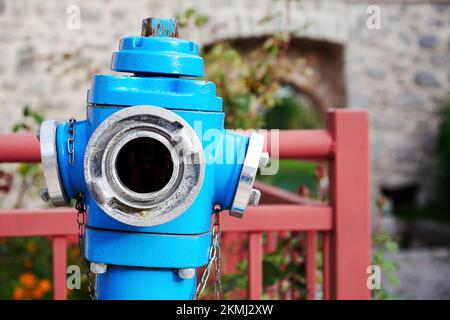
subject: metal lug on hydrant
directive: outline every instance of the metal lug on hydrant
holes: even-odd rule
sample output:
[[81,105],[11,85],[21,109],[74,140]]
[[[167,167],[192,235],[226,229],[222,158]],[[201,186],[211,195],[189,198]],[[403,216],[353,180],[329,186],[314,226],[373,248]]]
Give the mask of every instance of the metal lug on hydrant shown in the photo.
[[90,267],[90,271],[95,274],[102,274],[106,272],[107,270],[107,265],[102,263],[95,263],[91,262]]
[[40,195],[41,199],[45,202],[48,202],[50,200],[50,196],[48,190],[48,189],[43,187],[43,188],[40,189]]
[[195,269],[193,268],[181,268],[183,269],[179,269],[178,272],[179,277],[183,279],[191,279],[195,277]]
[[259,190],[255,189],[253,189],[250,197],[248,205],[250,205],[254,207],[258,205],[261,196],[261,192]]
[[257,170],[268,163],[268,153],[263,153],[264,137],[256,132],[249,136],[223,129],[222,99],[216,96],[214,83],[195,79],[203,76],[204,68],[197,43],[178,38],[175,20],[150,18],[143,21],[142,36],[128,36],[120,40],[119,50],[113,53],[110,69],[127,75],[94,75],[87,97],[87,119],[76,121],[72,119],[66,122],[44,121],[40,130],[41,155],[45,181],[42,198],[56,205],[65,205],[75,198],[81,216],[85,208],[83,257],[88,261],[95,276],[96,299],[191,299],[196,295],[196,269],[208,263],[212,236],[211,230],[212,214],[216,205],[238,217],[243,217],[247,205],[257,205],[261,193],[253,188]]

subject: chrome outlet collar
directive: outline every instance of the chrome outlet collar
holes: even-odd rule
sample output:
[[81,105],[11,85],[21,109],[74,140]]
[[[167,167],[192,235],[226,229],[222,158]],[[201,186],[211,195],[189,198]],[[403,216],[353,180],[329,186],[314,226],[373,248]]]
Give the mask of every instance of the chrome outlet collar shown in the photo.
[[58,123],[59,122],[51,120],[49,121],[45,121],[41,124],[39,136],[40,143],[41,159],[44,176],[43,186],[41,190],[41,194],[43,199],[50,202],[55,206],[63,206],[69,203],[69,199],[65,194],[62,187],[60,174],[59,171],[58,159],[56,147],[56,134]]
[[[172,111],[154,106],[135,106],[123,109],[111,115],[100,124],[91,136],[87,146],[84,161],[85,179],[93,198],[104,211],[113,218],[126,224],[137,226],[153,226],[165,223],[174,219],[187,210],[197,197],[203,182],[205,167],[204,155],[201,143],[192,127],[183,119]],[[141,193],[135,192],[126,187],[120,180],[116,168],[116,162],[119,152],[125,144],[140,137],[152,138],[160,142],[169,150],[173,166],[172,174],[168,182],[162,189],[148,193]]]
[[265,153],[263,155],[264,136],[253,132],[250,137],[246,155],[239,179],[233,202],[229,212],[234,217],[242,218],[248,204],[254,206],[258,205],[261,194],[259,190],[252,188],[257,174],[257,169],[264,165],[268,162],[261,158],[265,158],[269,156]]

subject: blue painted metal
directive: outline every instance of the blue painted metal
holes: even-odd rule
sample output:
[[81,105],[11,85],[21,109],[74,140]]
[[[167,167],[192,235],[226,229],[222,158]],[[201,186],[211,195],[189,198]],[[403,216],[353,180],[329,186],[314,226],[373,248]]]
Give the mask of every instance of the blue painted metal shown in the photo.
[[175,234],[167,235],[156,233],[143,233],[121,232],[112,231],[101,229],[93,229],[90,227],[86,229],[86,257],[89,261],[111,265],[122,265],[137,267],[152,267],[156,268],[160,267],[171,268],[190,268],[205,265],[208,261],[208,248],[210,244],[211,235],[209,232],[201,234],[189,235]]
[[127,268],[111,266],[105,274],[101,274],[96,277],[96,286],[98,296],[106,300],[146,300],[150,299],[167,300],[183,300],[194,295],[196,282],[195,278],[191,279],[180,279],[174,269],[143,269]]
[[119,51],[113,53],[111,65],[112,70],[124,72],[143,73],[199,77],[203,76],[203,59],[198,56],[198,45],[193,42],[175,38],[165,37],[149,37],[136,36],[132,37],[124,37],[120,42]]
[[[197,267],[207,264],[211,236],[210,232],[212,209],[215,204],[220,204],[224,210],[230,207],[236,188],[248,145],[248,137],[225,130],[223,126],[222,99],[215,96],[215,85],[210,82],[183,78],[179,76],[203,76],[203,60],[198,55],[198,45],[192,42],[165,36],[173,33],[172,22],[159,20],[158,25],[166,25],[152,37],[126,37],[121,40],[120,50],[114,53],[111,66],[112,70],[136,73],[128,76],[94,75],[88,95],[87,119],[75,123],[75,163],[69,166],[67,150],[68,123],[60,123],[57,130],[57,145],[59,165],[63,188],[68,197],[73,198],[80,192],[84,193],[88,209],[85,254],[89,261],[108,264],[107,273],[96,276],[98,299],[191,299],[194,292],[195,279],[179,279],[176,268]],[[112,114],[124,108],[135,105],[150,105],[170,109],[191,125],[202,143],[206,164],[203,185],[195,201],[182,215],[167,223],[150,227],[140,227],[128,225],[115,220],[100,209],[87,188],[84,176],[84,157],[86,146],[93,131]]]
[[91,88],[88,94],[88,103],[98,105],[116,105],[120,106],[141,105],[154,105],[169,109],[190,110],[218,112],[222,112],[222,98],[214,96],[216,87],[214,83],[200,80],[180,78],[129,76],[101,75],[94,75]]

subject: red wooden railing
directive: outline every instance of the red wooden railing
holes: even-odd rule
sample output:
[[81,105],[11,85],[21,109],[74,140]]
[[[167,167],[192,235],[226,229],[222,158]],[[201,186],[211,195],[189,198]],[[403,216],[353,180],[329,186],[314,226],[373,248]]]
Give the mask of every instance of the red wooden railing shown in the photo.
[[[290,199],[284,204],[263,204],[255,208],[249,208],[242,220],[231,217],[226,214],[222,215],[222,229],[225,234],[225,245],[227,234],[243,233],[249,235],[248,248],[249,267],[248,272],[248,298],[253,299],[260,299],[263,291],[262,283],[263,233],[267,233],[271,247],[276,239],[272,235],[277,232],[294,231],[306,231],[306,258],[307,298],[312,299],[316,298],[317,282],[317,267],[318,233],[322,234],[323,250],[323,298],[328,299],[370,299],[370,292],[366,285],[367,269],[371,262],[370,216],[368,116],[366,111],[338,109],[328,112],[328,124],[326,130],[296,130],[280,131],[278,150],[281,159],[304,159],[327,160],[330,171],[330,204],[302,203]],[[67,237],[77,234],[76,215],[73,209],[55,209],[21,210],[0,210],[0,237],[47,236],[52,238],[53,248],[53,278],[55,299],[66,299],[66,259]],[[0,162],[40,162],[39,145],[33,134],[2,134],[0,138]],[[275,148],[275,141],[269,140],[267,146],[269,152]]]

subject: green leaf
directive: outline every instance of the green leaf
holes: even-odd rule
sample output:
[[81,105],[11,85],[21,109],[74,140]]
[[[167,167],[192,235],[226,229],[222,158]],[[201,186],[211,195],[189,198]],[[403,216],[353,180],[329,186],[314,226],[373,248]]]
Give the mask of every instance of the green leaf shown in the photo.
[[385,247],[389,252],[393,253],[397,253],[399,251],[399,247],[398,243],[392,240],[391,240],[387,242],[386,241]]
[[196,12],[194,8],[189,8],[185,11],[184,16],[188,19],[192,17],[196,14]]
[[196,17],[195,21],[195,25],[198,27],[204,26],[209,20],[209,17],[205,15],[200,15]]
[[274,284],[282,278],[282,274],[278,265],[270,261],[265,260],[264,262],[263,260],[263,286],[265,287],[270,286]]

